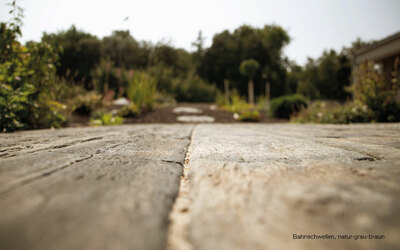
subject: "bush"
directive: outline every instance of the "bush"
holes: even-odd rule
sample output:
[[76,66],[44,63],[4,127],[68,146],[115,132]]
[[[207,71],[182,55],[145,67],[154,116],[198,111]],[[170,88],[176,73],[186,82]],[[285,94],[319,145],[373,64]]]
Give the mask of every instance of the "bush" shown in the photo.
[[157,79],[157,89],[163,93],[167,93],[175,98],[179,102],[213,102],[215,99],[217,93],[217,89],[214,85],[210,84],[199,77],[198,75],[193,72],[183,73],[178,75],[174,74],[174,70],[170,67],[160,64],[148,68],[147,72]]
[[307,107],[307,102],[305,98],[301,95],[299,94],[296,94],[292,95],[283,96],[276,98],[272,99],[270,103],[269,114],[270,116],[278,118],[290,118],[290,116],[298,112],[303,108]]
[[112,125],[119,125],[123,124],[123,118],[119,116],[114,116],[110,113],[105,113],[102,111],[100,111],[95,114],[95,116],[90,121],[90,125],[98,126],[103,125],[107,125],[105,126]]
[[309,106],[307,109],[304,109],[298,113],[296,117],[292,117],[292,121],[300,123],[326,123],[341,124],[356,123],[367,122],[372,121],[373,117],[372,112],[368,109],[366,105],[362,105],[361,103],[357,102],[348,103],[343,105],[338,104],[334,105],[324,102],[318,101]]
[[[400,88],[400,83],[397,69],[392,74],[388,80],[385,75],[375,69],[373,64],[367,62],[356,69],[356,81],[348,90],[353,93],[354,101],[343,105],[330,106],[323,102],[317,102],[313,104],[307,109],[300,112],[297,117],[293,118],[293,121],[303,123],[307,122],[324,123],[344,123],[377,122],[385,122],[400,121],[400,104],[396,96]],[[394,68],[398,69],[398,59],[395,63]]]
[[91,75],[93,80],[94,88],[98,93],[104,94],[112,90],[116,95],[112,97],[118,96],[122,96],[124,93],[124,91],[127,87],[128,83],[128,79],[132,77],[133,72],[129,71],[119,68],[115,68],[113,62],[105,60],[101,60],[99,65],[93,70],[92,69]]
[[132,105],[122,107],[122,108],[118,110],[117,114],[120,116],[125,117],[136,117],[140,115],[141,111],[139,107],[135,104],[130,104]]
[[31,42],[28,46],[24,47],[17,41],[17,37],[21,35],[20,27],[22,14],[16,13],[22,9],[15,6],[15,0],[12,4],[13,8],[10,13],[16,14],[13,20],[8,24],[0,23],[0,82],[1,86],[0,91],[0,131],[9,132],[19,129],[29,129],[55,127],[59,127],[65,123],[65,118],[62,114],[63,105],[53,100],[50,91],[53,81],[55,73],[55,63],[57,60],[57,53],[47,43],[35,43]]
[[239,113],[243,111],[250,110],[252,109],[252,106],[248,103],[246,101],[243,97],[241,97],[236,89],[234,89],[231,93],[230,99],[230,103],[231,104],[223,106],[225,107],[223,108],[232,113]]
[[399,62],[399,58],[396,58],[394,65],[394,70],[389,78],[383,73],[376,70],[372,61],[361,65],[355,71],[357,80],[349,89],[353,94],[355,101],[367,106],[369,110],[373,113],[373,120],[380,122],[389,122],[400,121],[400,102],[397,95],[400,90]]
[[81,94],[70,100],[73,112],[73,113],[81,115],[89,115],[94,111],[102,106],[102,102],[101,95],[98,94],[94,92],[87,92],[82,94]]
[[211,85],[203,80],[197,75],[193,73],[188,73],[185,77],[181,78],[176,78],[174,81],[176,87],[175,92],[176,90],[176,97],[177,101],[182,102],[214,102],[217,92],[215,85]]
[[143,72],[135,72],[132,78],[128,80],[127,95],[131,102],[135,104],[142,110],[152,110],[155,102],[156,84],[157,83],[156,79]]
[[248,110],[240,112],[238,119],[241,121],[246,122],[258,122],[260,119],[260,115],[258,111],[256,110]]
[[[245,99],[239,95],[237,90],[235,88],[231,93],[230,100],[230,104],[226,104],[222,107],[226,110],[231,113],[233,113],[234,118],[244,122],[258,122],[260,119],[260,115],[258,111],[254,109],[254,107],[248,103],[247,103]],[[225,97],[220,94],[220,92],[217,96],[220,103],[226,103]]]
[[266,98],[262,96],[261,96],[257,98],[256,104],[256,108],[259,110],[267,110],[268,104],[268,102]]
[[155,95],[155,101],[157,106],[174,106],[176,105],[176,101],[173,95],[168,93],[162,92],[157,91]]

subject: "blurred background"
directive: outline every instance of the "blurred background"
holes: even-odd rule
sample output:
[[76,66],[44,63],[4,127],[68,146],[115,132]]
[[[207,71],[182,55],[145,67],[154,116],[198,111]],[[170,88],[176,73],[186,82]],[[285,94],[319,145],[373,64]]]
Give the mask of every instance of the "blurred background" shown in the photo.
[[160,1],[74,1],[26,0],[14,1],[0,0],[1,41],[0,46],[0,128],[4,133],[16,130],[67,126],[114,125],[125,123],[222,122],[305,122],[328,123],[383,122],[400,121],[399,86],[400,24],[400,1],[357,0],[349,1],[263,1],[259,0],[239,1]]

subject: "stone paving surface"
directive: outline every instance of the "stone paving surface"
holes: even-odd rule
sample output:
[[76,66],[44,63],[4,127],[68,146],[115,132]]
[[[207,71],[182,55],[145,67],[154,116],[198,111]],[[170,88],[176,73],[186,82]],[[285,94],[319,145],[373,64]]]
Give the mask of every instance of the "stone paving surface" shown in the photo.
[[145,126],[129,126],[32,131],[0,135],[1,154],[0,168],[0,249],[164,249],[169,213],[179,187],[179,178],[182,172],[182,167],[193,126],[176,125],[172,126],[159,125]]
[[[400,124],[335,125],[249,124],[218,124],[174,125],[137,125],[110,127],[30,131],[0,135],[0,249],[230,249],[400,249]],[[384,235],[384,239],[330,240],[293,239],[293,235],[332,235],[337,238],[341,235]]]

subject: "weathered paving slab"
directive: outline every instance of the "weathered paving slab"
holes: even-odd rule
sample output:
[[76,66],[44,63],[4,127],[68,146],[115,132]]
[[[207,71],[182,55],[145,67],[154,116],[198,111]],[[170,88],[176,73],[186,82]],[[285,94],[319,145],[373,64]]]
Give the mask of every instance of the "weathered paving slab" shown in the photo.
[[[400,124],[339,125],[245,124],[216,124],[176,125],[142,125],[33,131],[0,135],[0,249],[205,249],[209,250],[260,249],[400,249],[400,128]],[[301,235],[384,235],[385,239],[363,240],[329,240],[293,239],[293,234]]]
[[[189,195],[191,202],[186,208],[181,208],[182,214],[189,213],[188,222],[184,231],[191,249],[321,249],[400,249],[400,124],[340,125],[292,125],[288,124],[266,125],[240,124],[242,125],[200,125],[194,130],[188,167]],[[354,235],[358,234],[384,235],[385,239],[363,240],[331,240],[293,239],[293,234],[301,235]]]
[[168,215],[178,190],[182,167],[193,126],[189,125],[142,125],[140,126],[126,126],[33,131],[0,135],[0,249],[164,249],[168,220]]

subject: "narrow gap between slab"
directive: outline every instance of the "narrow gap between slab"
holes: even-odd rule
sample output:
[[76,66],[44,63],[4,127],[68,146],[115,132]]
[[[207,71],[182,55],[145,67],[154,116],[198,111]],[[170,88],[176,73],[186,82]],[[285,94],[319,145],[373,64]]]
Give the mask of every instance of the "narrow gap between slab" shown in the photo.
[[192,250],[193,248],[189,239],[188,231],[188,227],[190,220],[191,199],[190,194],[189,166],[190,159],[190,155],[192,151],[194,134],[196,129],[197,125],[196,125],[191,132],[190,141],[186,154],[183,166],[182,174],[180,178],[179,189],[170,213],[168,218],[169,222],[167,233],[166,244],[166,250]]

